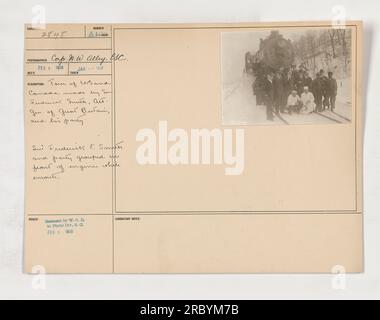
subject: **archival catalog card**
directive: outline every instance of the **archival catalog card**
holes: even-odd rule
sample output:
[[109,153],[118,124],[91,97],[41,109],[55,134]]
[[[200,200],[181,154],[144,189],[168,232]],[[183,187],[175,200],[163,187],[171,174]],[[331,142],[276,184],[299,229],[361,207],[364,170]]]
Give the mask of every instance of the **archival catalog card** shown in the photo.
[[25,220],[25,272],[70,273],[298,273],[363,272],[362,187],[362,23],[357,21],[338,26],[326,22],[282,23],[206,24],[49,24],[43,27],[25,26],[24,92],[26,169]]

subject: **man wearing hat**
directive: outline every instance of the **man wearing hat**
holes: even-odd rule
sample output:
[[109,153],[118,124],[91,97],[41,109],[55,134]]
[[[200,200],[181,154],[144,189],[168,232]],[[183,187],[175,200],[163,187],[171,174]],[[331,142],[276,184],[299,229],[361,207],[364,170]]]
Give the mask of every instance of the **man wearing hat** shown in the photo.
[[319,79],[320,79],[321,88],[322,92],[322,111],[329,107],[330,102],[329,104],[328,86],[328,79],[325,75],[325,73],[323,69],[321,69],[319,73],[320,75]]
[[333,79],[333,72],[328,72],[327,89],[327,93],[329,101],[329,104],[332,112],[333,110],[334,112],[336,99],[337,93],[337,81],[334,77]]
[[273,110],[274,104],[274,98],[275,94],[274,89],[274,84],[273,82],[274,78],[274,74],[271,72],[269,72],[266,77],[263,84],[264,90],[264,100],[266,108],[266,114],[267,120],[272,121],[274,120]]
[[323,110],[322,101],[323,103],[323,80],[321,77],[320,73],[319,71],[316,75],[316,78],[313,80],[312,85],[312,91],[315,99],[316,107],[316,111],[319,112]]

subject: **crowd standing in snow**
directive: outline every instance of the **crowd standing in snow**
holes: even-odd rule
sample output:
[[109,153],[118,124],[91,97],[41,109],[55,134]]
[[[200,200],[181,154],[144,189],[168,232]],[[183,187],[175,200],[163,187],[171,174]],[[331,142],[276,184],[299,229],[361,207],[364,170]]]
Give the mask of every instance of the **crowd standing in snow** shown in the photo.
[[314,112],[322,112],[327,109],[334,111],[336,98],[338,89],[337,82],[333,75],[333,72],[328,72],[327,77],[324,70],[320,70],[316,75],[314,79],[311,78],[306,68],[293,66],[290,68],[267,72],[257,75],[253,84],[253,92],[256,97],[256,104],[266,106],[267,120],[273,120],[274,114],[287,113],[289,114],[298,113],[310,114]]

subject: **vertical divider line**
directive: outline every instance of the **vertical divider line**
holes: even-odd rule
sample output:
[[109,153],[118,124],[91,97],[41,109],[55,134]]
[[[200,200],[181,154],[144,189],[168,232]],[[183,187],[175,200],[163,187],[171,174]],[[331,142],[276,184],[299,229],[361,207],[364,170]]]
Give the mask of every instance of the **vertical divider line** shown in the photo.
[[[114,129],[115,121],[114,114],[115,116],[114,105],[115,101],[114,97],[115,87],[114,83],[115,79],[115,73],[114,75],[115,66],[115,62],[113,59],[111,62],[111,86],[112,90],[111,103],[111,127],[112,149],[112,179],[111,183],[112,193],[112,261],[112,272],[115,273],[115,228],[114,221],[115,215],[114,217],[115,209],[115,190],[114,186],[115,174],[116,174],[115,169],[115,157],[116,153],[115,146],[115,133]],[[111,43],[111,57],[114,53],[114,34],[113,25],[111,25],[111,32],[112,36]]]

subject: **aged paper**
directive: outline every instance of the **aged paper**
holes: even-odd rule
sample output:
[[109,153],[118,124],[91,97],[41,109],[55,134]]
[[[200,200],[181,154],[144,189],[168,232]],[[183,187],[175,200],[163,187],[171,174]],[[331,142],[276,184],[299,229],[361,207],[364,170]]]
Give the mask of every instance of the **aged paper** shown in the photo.
[[327,22],[288,23],[119,25],[87,24],[50,24],[43,27],[25,25],[24,99],[25,111],[26,182],[25,209],[25,272],[35,272],[39,268],[48,273],[327,273],[335,271],[363,272],[362,187],[362,65],[362,22],[349,22],[344,26],[333,26]]

